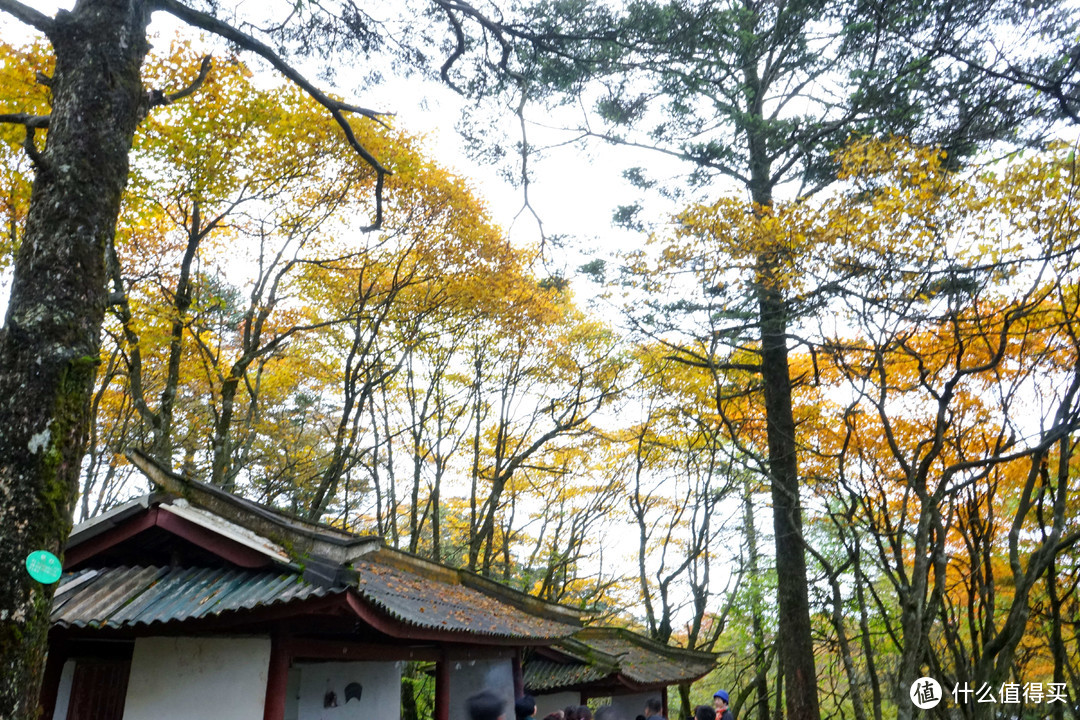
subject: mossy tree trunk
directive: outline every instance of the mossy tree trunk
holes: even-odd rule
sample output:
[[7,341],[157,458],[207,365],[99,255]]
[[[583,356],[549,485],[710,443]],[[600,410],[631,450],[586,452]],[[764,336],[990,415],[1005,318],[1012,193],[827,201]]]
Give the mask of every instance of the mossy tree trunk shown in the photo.
[[71,517],[88,426],[89,403],[99,358],[99,335],[106,304],[105,248],[112,240],[128,171],[128,156],[136,126],[146,107],[139,71],[148,46],[145,38],[148,10],[139,0],[79,0],[74,9],[49,19],[16,3],[0,3],[0,7],[46,32],[56,56],[48,139],[40,154],[25,233],[15,260],[11,297],[0,341],[0,679],[0,719],[36,719],[41,670],[46,650],[53,586],[44,586],[30,578],[23,563],[30,552],[43,549],[60,555],[71,529]]

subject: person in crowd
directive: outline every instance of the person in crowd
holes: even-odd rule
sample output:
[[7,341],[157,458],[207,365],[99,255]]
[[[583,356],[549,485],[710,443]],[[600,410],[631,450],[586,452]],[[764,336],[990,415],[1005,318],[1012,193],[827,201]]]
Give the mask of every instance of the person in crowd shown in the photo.
[[728,707],[730,698],[728,692],[723,689],[719,689],[714,695],[714,705],[716,716],[716,720],[734,720],[733,716]]
[[536,712],[536,702],[532,695],[525,695],[515,701],[515,716],[516,720],[526,720],[533,717]]
[[662,714],[663,708],[663,704],[660,697],[651,697],[646,700],[644,711],[645,711],[646,720],[664,720]]
[[590,709],[586,705],[582,705],[577,708],[577,716],[578,720],[593,720],[593,715]]
[[471,720],[505,720],[503,700],[494,693],[487,689],[469,697],[465,703],[467,714]]
[[717,714],[715,709],[706,705],[698,705],[694,711],[694,720],[717,720]]
[[568,706],[563,710],[564,720],[580,720],[577,714],[578,710],[578,706]]
[[565,720],[563,711],[557,710],[545,716],[544,720]]

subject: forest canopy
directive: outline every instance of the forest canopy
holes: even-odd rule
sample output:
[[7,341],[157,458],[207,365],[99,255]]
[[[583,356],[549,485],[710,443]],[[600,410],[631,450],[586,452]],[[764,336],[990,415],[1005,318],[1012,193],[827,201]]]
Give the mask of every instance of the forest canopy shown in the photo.
[[[637,227],[639,244],[616,253],[601,305],[579,300],[576,281],[545,271],[542,248],[512,243],[470,183],[440,164],[423,141],[377,113],[342,122],[304,87],[254,74],[239,54],[205,60],[200,42],[158,40],[140,70],[147,86],[192,90],[145,113],[136,127],[115,233],[104,246],[104,311],[73,518],[85,520],[147,489],[123,453],[137,447],[165,467],[307,519],[382,536],[389,545],[494,578],[545,599],[572,604],[663,641],[722,653],[711,683],[731,687],[735,715],[770,720],[787,701],[788,717],[907,718],[911,681],[929,675],[950,688],[1053,687],[1069,702],[1019,694],[1016,714],[1075,718],[1080,684],[1080,510],[1073,471],[1080,409],[1080,223],[1075,142],[1048,142],[1037,133],[1074,109],[1059,65],[1030,118],[1015,104],[1039,68],[1017,65],[985,86],[974,71],[900,65],[900,51],[875,70],[908,105],[864,94],[873,77],[858,75],[870,26],[832,39],[860,88],[843,113],[822,100],[821,117],[771,117],[760,100],[786,71],[806,86],[826,81],[825,57],[803,38],[780,51],[787,22],[811,22],[813,2],[756,15],[729,13],[742,32],[708,38],[726,60],[753,51],[777,61],[776,77],[745,77],[733,91],[680,42],[680,23],[717,24],[715,18],[635,3],[619,18],[581,13],[577,29],[558,25],[575,3],[545,4],[548,30],[493,23],[508,84],[523,125],[526,102],[604,85],[594,139],[668,153],[695,168],[677,213]],[[29,208],[51,129],[45,122],[0,124],[0,271],[10,273],[26,239]],[[0,105],[42,118],[49,113],[55,64],[41,43],[1,48]],[[810,643],[811,689],[794,687],[783,652],[796,654],[791,626]],[[957,89],[940,118],[926,101],[947,80]],[[983,148],[1017,127],[1033,129],[991,157]],[[691,200],[725,174],[743,187]],[[680,687],[683,715],[712,692]],[[959,122],[970,98],[984,103],[979,121]],[[959,704],[962,717],[990,717],[995,708]],[[625,42],[586,26],[607,17]],[[813,708],[790,703],[795,691],[812,694]],[[527,192],[525,136],[518,147]],[[648,131],[658,112],[669,121]]]

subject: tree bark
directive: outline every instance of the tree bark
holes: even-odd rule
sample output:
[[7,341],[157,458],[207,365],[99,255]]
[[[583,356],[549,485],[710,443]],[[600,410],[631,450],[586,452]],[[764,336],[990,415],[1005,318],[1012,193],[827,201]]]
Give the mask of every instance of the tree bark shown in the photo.
[[[787,338],[788,326],[788,306],[780,282],[780,247],[758,254],[756,265],[757,298],[761,345],[761,372],[764,394],[769,473],[772,498],[777,579],[778,621],[778,662],[783,668],[787,720],[820,720],[809,606],[807,572],[802,533],[802,512]],[[765,95],[768,85],[758,74],[756,58],[748,57],[744,70],[748,121],[743,128],[746,135],[751,199],[762,213],[773,204],[773,180],[765,117]],[[751,4],[746,4],[747,14],[743,21],[751,32],[757,11]]]
[[791,387],[786,339],[786,307],[778,291],[769,287],[771,271],[767,264],[763,264],[764,281],[758,290],[762,345],[762,373],[764,389],[777,572],[779,646],[784,672],[787,720],[818,720],[820,715],[817,697],[817,684],[810,621],[807,573],[802,534],[802,517]]
[[761,571],[753,498],[753,488],[750,476],[745,475],[743,487],[744,517],[744,530],[746,537],[748,556],[748,576],[753,586],[751,590],[751,626],[754,649],[754,659],[755,675],[752,685],[756,696],[757,720],[770,720],[768,703],[769,697],[768,675],[769,663],[764,627],[762,602],[760,585],[761,581],[760,575]]
[[54,586],[43,586],[29,577],[23,564],[28,553],[44,549],[60,555],[71,529],[71,516],[89,421],[89,408],[99,356],[99,335],[106,304],[105,247],[111,242],[128,173],[128,156],[135,130],[146,107],[139,71],[148,47],[145,37],[148,14],[145,3],[129,0],[80,0],[71,12],[59,11],[48,33],[56,56],[51,117],[47,141],[34,183],[25,234],[16,258],[10,303],[0,344],[0,609],[0,718],[35,719]]

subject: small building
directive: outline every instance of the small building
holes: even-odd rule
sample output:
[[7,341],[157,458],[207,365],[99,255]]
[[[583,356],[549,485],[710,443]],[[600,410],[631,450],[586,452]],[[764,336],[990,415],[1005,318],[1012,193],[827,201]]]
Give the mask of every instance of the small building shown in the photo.
[[583,625],[578,611],[539,600],[485,579],[386,547],[378,537],[356,535],[302,520],[168,472],[136,452],[131,460],[153,481],[158,490],[75,527],[65,551],[65,572],[55,591],[49,652],[41,699],[42,717],[58,720],[270,720],[400,720],[402,672],[412,662],[434,676],[436,720],[464,720],[463,699],[483,688],[499,691],[510,702],[524,691],[522,660],[526,652],[569,640]]
[[711,653],[687,650],[662,644],[632,631],[620,628],[590,627],[579,630],[570,638],[531,650],[523,670],[525,690],[537,699],[537,718],[570,705],[586,704],[593,698],[606,698],[629,719],[641,714],[647,698],[659,696],[663,703],[665,717],[669,717],[667,689],[671,686],[700,679],[714,669],[717,657]]

